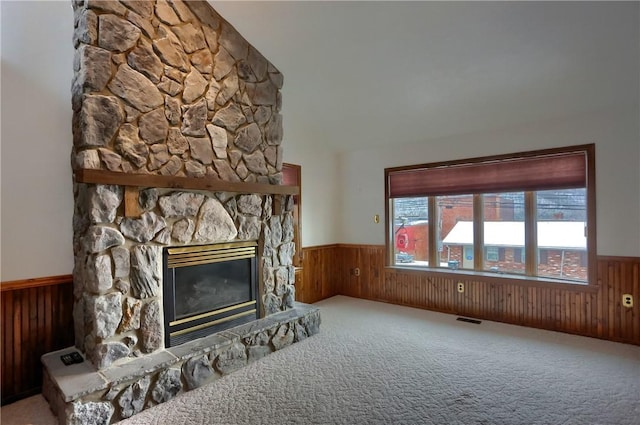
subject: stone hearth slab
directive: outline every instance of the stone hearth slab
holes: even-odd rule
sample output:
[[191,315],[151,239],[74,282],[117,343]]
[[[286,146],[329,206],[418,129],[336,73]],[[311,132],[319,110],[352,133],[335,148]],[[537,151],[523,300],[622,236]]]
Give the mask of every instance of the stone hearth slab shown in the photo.
[[117,364],[110,367],[99,372],[107,381],[111,385],[116,385],[128,380],[137,379],[155,372],[169,367],[177,362],[179,358],[166,351],[160,351],[125,363],[121,365]]
[[69,402],[86,395],[107,387],[108,381],[103,375],[99,373],[91,363],[86,361],[79,363],[67,366],[61,361],[61,356],[75,352],[79,353],[75,347],[70,347],[43,355],[41,358],[44,368],[48,371],[50,376],[54,377],[65,402]]
[[[74,347],[46,354],[42,358],[44,373],[43,395],[48,399],[61,424],[81,424],[98,413],[102,419],[100,423],[109,424],[131,416],[154,404],[166,401],[178,394],[201,386],[234,371],[275,351],[313,335],[319,331],[320,317],[319,307],[296,302],[294,308],[202,338],[134,359],[115,363],[106,369],[98,370],[88,361],[67,366],[61,360],[62,355],[79,351]],[[160,401],[154,398],[158,394],[162,394]],[[137,395],[131,396],[133,388]]]

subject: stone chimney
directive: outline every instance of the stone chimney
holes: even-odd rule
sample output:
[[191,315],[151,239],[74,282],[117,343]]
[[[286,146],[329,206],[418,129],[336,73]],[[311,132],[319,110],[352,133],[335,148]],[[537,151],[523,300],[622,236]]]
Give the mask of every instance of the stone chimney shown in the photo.
[[[282,74],[204,1],[161,0],[153,1],[108,1],[82,0],[73,2],[75,13],[73,103],[73,144],[72,161],[75,179],[74,249],[75,321],[76,345],[99,370],[121,359],[137,357],[163,349],[162,284],[162,247],[252,240],[259,241],[261,310],[268,315],[293,306],[294,294],[292,196],[251,192],[251,188],[275,187],[282,182],[282,117],[280,113]],[[188,190],[203,187],[201,182],[230,183],[239,191]],[[137,176],[136,183],[128,183],[127,176]]]

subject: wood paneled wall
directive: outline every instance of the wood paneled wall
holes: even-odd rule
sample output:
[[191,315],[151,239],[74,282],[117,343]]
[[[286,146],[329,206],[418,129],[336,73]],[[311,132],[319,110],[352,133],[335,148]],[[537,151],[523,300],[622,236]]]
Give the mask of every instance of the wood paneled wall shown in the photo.
[[308,248],[303,248],[303,253],[302,270],[296,274],[296,300],[306,303],[312,303],[336,295],[337,280],[340,275],[338,245],[327,245]]
[[[296,300],[311,303],[339,294],[471,317],[588,336],[640,345],[640,257],[598,257],[598,287],[521,282],[474,278],[444,273],[430,273],[384,268],[384,246],[340,244],[303,248],[303,267],[296,272]],[[42,380],[40,355],[73,345],[73,287],[71,275],[2,283],[1,301],[2,353],[2,405],[40,391]],[[621,307],[622,294],[633,294],[634,308]],[[465,293],[457,293],[456,282],[465,283]]]
[[71,275],[66,275],[40,279],[32,279],[23,281],[3,282],[1,286],[2,368],[1,389],[3,405],[39,392],[42,384],[42,367],[40,358],[43,354],[73,345],[74,337],[72,313],[73,307],[73,287]]
[[[384,246],[356,245],[333,245],[304,249],[304,285],[306,302],[313,302],[337,294],[415,307],[470,317],[575,334],[640,345],[640,257],[598,257],[598,286],[591,286],[556,284],[499,278],[466,276],[449,273],[432,273],[388,268],[384,268]],[[622,294],[633,294],[634,308],[626,308],[622,306]],[[464,282],[465,292],[458,293],[456,287],[458,282]],[[359,276],[354,272],[359,268]]]

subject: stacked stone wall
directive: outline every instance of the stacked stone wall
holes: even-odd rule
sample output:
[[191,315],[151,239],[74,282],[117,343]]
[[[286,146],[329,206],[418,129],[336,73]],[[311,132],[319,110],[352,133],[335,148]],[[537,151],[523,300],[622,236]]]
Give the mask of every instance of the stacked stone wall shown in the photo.
[[74,45],[76,49],[72,90],[74,148],[71,161],[75,169],[102,169],[121,172],[212,178],[235,182],[282,183],[282,118],[280,114],[282,74],[204,1],[161,0],[127,1],[82,0],[73,2],[75,17]]

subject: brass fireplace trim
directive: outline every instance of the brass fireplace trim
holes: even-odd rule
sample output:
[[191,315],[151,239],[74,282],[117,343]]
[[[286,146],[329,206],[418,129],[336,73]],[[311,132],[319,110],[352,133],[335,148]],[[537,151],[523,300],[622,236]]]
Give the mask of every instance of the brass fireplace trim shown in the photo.
[[201,314],[196,316],[192,316],[182,319],[175,321],[169,323],[170,326],[174,326],[208,317],[237,309],[256,304],[256,300],[252,300],[254,301],[249,301],[244,303],[238,304],[220,309]]
[[194,331],[202,329],[222,323],[253,314],[256,315],[256,308],[251,310],[239,313],[229,316],[213,321],[205,323],[200,325],[177,331],[170,333],[170,337],[174,337]]
[[173,248],[167,248],[167,268],[176,268],[241,259],[248,259],[256,257],[256,250],[257,244],[254,240],[247,242],[238,242],[218,244],[183,247]]

